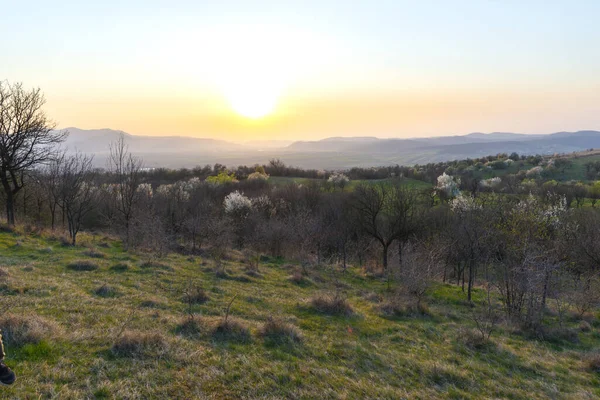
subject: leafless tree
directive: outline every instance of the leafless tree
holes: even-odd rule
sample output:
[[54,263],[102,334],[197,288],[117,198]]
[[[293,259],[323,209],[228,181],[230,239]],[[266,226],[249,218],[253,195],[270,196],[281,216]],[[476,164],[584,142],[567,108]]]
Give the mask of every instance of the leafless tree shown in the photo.
[[130,153],[123,134],[116,141],[111,144],[108,162],[108,169],[114,174],[116,181],[116,192],[114,197],[115,207],[123,225],[125,237],[124,240],[126,247],[130,244],[131,223],[138,194],[137,189],[142,180],[142,161],[134,156]]
[[80,154],[64,158],[60,166],[60,194],[61,200],[60,205],[67,218],[68,223],[69,235],[72,241],[72,245],[76,245],[76,238],[81,228],[82,223],[84,219],[96,206],[96,189],[93,180],[92,157]]
[[381,244],[383,267],[387,271],[388,263],[388,247],[397,239],[399,243],[399,259],[401,263],[401,251],[402,245],[413,232],[416,213],[417,200],[415,191],[400,184],[363,184],[356,187],[354,194],[353,208],[357,211],[355,219],[358,229],[371,236]]
[[25,90],[21,83],[11,84],[7,82],[0,82],[0,178],[6,201],[6,211],[7,223],[14,225],[15,221],[15,210],[14,197],[25,185],[24,178],[26,170],[49,161],[55,156],[54,146],[65,139],[67,132],[63,131],[54,131],[55,123],[49,120],[42,108],[45,103],[45,99],[40,89]]

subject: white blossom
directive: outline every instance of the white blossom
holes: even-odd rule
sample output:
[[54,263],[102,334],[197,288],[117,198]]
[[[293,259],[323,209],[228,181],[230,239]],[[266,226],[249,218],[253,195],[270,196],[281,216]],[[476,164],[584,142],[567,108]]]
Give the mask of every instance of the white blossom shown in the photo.
[[452,175],[448,175],[444,172],[442,175],[437,178],[437,183],[436,190],[445,194],[450,197],[455,197],[460,193],[459,189],[460,179],[458,178],[455,179]]
[[252,206],[252,200],[247,197],[242,193],[236,190],[227,195],[224,200],[224,209],[227,214],[236,214],[249,211]]

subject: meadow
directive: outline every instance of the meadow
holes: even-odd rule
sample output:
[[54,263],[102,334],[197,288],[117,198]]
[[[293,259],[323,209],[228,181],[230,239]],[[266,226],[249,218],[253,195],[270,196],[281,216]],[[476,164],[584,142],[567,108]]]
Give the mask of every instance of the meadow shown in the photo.
[[[515,398],[591,399],[600,397],[599,357],[600,336],[597,312],[580,318],[570,313],[566,323],[573,335],[545,341],[535,340],[502,322],[487,342],[478,342],[471,308],[459,286],[437,282],[429,288],[420,312],[389,315],[381,310],[390,291],[386,278],[357,266],[343,271],[337,266],[312,267],[303,274],[300,266],[288,260],[260,256],[256,269],[238,251],[229,250],[221,267],[208,257],[171,254],[156,260],[146,254],[123,251],[121,242],[101,235],[82,234],[78,247],[66,245],[59,235],[8,228],[0,233],[1,303],[4,311],[0,319],[8,352],[7,362],[19,376],[14,386],[0,388],[2,398],[26,399],[51,398],[69,399],[226,398],[325,398],[454,399]],[[319,308],[318,298],[340,299],[344,306],[336,309]],[[486,292],[480,286],[474,290],[474,303],[482,302]]]

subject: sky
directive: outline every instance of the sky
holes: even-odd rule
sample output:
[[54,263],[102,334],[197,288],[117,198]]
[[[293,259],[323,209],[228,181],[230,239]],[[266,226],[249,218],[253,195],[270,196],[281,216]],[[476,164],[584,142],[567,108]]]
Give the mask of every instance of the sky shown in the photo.
[[265,1],[104,0],[91,2],[74,0],[28,1],[0,0],[0,79],[42,89],[47,99],[46,112],[61,127],[73,126],[84,129],[110,128],[143,135],[181,135],[235,140],[303,140],[339,136],[416,137],[500,131],[530,133],[600,129],[600,28],[596,22],[600,12],[600,1],[477,0]]

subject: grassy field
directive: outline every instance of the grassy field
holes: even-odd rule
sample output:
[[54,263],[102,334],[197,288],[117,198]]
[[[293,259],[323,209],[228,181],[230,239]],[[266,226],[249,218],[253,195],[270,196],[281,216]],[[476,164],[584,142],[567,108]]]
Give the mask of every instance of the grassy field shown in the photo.
[[[227,273],[218,277],[212,260],[173,254],[159,260],[149,260],[147,255],[124,252],[118,242],[98,236],[82,235],[80,247],[63,246],[60,240],[38,235],[3,232],[0,236],[2,326],[7,340],[7,363],[18,372],[16,385],[0,388],[1,398],[113,399],[272,398],[326,398],[453,399],[515,398],[590,399],[600,397],[600,374],[590,369],[587,357],[600,347],[599,321],[590,315],[591,328],[578,333],[578,342],[556,340],[550,343],[528,339],[502,326],[485,347],[470,346],[471,311],[460,288],[439,283],[427,295],[428,315],[388,317],[380,311],[381,301],[387,296],[385,280],[353,267],[344,274],[333,268],[319,268],[298,284],[292,278],[298,266],[264,257],[257,274],[247,272],[239,254],[232,251],[225,266]],[[341,288],[353,312],[332,316],[313,306],[310,300],[316,295],[333,293]],[[271,316],[289,331],[285,335],[261,335]],[[232,299],[229,320],[239,324],[237,333],[220,329],[227,306]],[[185,324],[190,306],[195,322]],[[581,322],[572,316],[569,325],[577,328]],[[482,290],[476,289],[476,300],[483,296]]]

